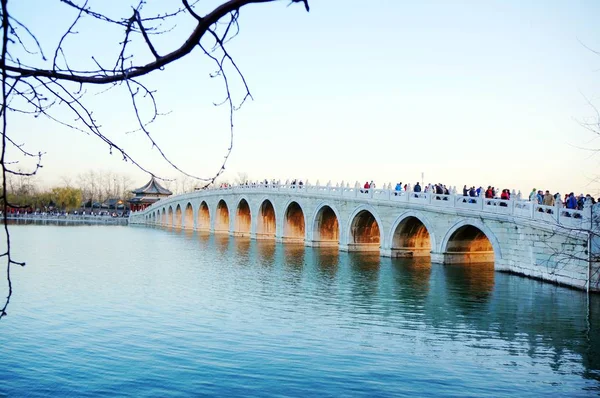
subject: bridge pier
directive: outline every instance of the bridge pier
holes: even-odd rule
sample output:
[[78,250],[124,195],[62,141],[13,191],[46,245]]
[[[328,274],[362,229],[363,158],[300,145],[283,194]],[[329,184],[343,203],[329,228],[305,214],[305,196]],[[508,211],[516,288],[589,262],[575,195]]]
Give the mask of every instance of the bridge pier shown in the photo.
[[430,247],[399,247],[385,248],[383,247],[380,249],[382,257],[401,258],[431,257],[432,253]]
[[290,237],[283,236],[281,237],[276,237],[275,241],[278,243],[293,244],[301,244],[307,246],[309,246],[308,241],[306,244],[304,238]]
[[312,241],[308,240],[304,242],[305,246],[310,247],[338,247],[341,251],[341,245],[339,245],[338,241],[327,241],[329,240],[321,241]]
[[494,251],[480,251],[478,252],[431,252],[431,262],[441,264],[464,264],[496,262],[495,261]]
[[380,248],[379,243],[351,243],[347,244],[339,244],[339,250],[349,252],[375,252],[379,253],[381,252]]
[[434,263],[440,264],[444,264],[444,257],[445,259],[444,253],[431,251],[431,262]]

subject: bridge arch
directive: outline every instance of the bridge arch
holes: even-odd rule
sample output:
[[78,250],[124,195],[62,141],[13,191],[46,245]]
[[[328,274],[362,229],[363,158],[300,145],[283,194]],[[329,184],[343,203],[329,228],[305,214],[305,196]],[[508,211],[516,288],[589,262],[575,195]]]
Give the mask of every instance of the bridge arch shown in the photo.
[[163,206],[162,210],[161,219],[161,225],[166,225],[167,223],[166,209]]
[[422,213],[410,210],[403,213],[397,217],[392,226],[386,243],[386,247],[390,248],[393,256],[400,256],[405,253],[414,256],[429,256],[431,252],[437,250],[437,245],[433,225],[429,219]]
[[301,205],[295,200],[291,200],[284,206],[283,229],[282,237],[285,242],[304,242],[306,238],[306,215]]
[[170,205],[169,205],[167,213],[167,225],[170,227],[174,226],[173,225],[173,215],[174,217],[173,211],[173,207]]
[[353,211],[348,220],[346,231],[348,250],[357,251],[379,251],[381,245],[384,241],[382,222],[376,210],[371,205],[360,205]]
[[182,206],[178,203],[176,207],[175,214],[174,226],[178,228],[183,228],[183,215],[181,207]]
[[246,197],[242,197],[238,202],[236,209],[234,224],[234,234],[241,236],[250,236],[251,231],[252,219],[250,207],[248,201]]
[[457,222],[449,229],[444,238],[441,245],[441,251],[444,256],[444,263],[462,263],[495,262],[495,260],[502,258],[502,254],[500,244],[493,232],[481,221],[474,219],[464,219]]
[[230,224],[230,215],[229,208],[225,200],[222,197],[218,202],[216,208],[214,223],[214,229],[215,233],[228,233]]
[[184,219],[184,223],[183,228],[189,229],[193,229],[194,227],[194,216],[193,207],[192,205],[189,201],[186,205]]
[[266,197],[263,197],[260,202],[257,214],[256,227],[256,235],[255,235],[257,239],[274,239],[276,235],[277,217],[275,207],[272,201]]
[[334,205],[326,202],[321,202],[316,208],[313,215],[311,224],[312,228],[309,235],[311,240],[315,246],[338,246],[340,242],[340,224],[341,220],[340,213]]
[[201,201],[197,211],[197,221],[196,228],[199,230],[206,231],[210,230],[211,224],[210,211],[208,205],[205,201]]

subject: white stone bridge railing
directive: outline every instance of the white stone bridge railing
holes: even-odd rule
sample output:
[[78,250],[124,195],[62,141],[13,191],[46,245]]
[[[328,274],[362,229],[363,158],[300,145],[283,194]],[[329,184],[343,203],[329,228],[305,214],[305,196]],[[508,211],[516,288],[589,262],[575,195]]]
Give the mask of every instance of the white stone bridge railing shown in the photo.
[[[161,200],[159,205],[164,206],[173,201],[180,201],[190,198],[196,198],[204,193],[211,195],[228,192],[237,193],[251,192],[258,193],[284,193],[296,196],[304,196],[351,199],[392,203],[411,203],[425,207],[462,209],[481,213],[506,215],[555,224],[570,228],[580,228],[589,229],[592,209],[591,203],[586,203],[584,210],[566,209],[560,201],[554,206],[546,206],[528,200],[512,199],[508,200],[495,198],[471,197],[455,194],[446,195],[429,192],[399,191],[391,189],[366,189],[358,187],[343,186],[343,181],[341,185],[310,185],[261,183],[234,185],[217,188],[211,188],[175,196]],[[518,196],[513,193],[512,197]]]

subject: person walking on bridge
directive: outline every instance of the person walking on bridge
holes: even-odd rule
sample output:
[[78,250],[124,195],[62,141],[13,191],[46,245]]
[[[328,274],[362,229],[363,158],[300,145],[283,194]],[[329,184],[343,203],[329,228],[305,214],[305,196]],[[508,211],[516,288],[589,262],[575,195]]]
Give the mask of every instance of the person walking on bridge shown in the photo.
[[537,201],[537,195],[536,188],[533,188],[529,196],[529,201]]
[[551,194],[550,194],[549,190],[546,190],[543,199],[543,205],[548,206],[554,206],[555,204],[555,200],[553,195]]

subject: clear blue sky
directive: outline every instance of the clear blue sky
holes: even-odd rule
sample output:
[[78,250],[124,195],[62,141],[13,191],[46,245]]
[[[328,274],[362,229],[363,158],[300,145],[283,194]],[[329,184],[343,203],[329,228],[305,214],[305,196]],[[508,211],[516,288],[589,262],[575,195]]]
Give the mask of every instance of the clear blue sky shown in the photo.
[[[564,193],[568,191],[599,193],[599,184],[590,182],[599,175],[600,158],[578,147],[600,147],[594,136],[578,124],[595,115],[586,98],[600,107],[600,57],[584,47],[600,50],[599,1],[486,1],[312,0],[310,14],[300,4],[287,7],[288,1],[249,6],[241,11],[241,33],[228,46],[248,81],[255,99],[236,114],[234,150],[224,177],[233,181],[241,171],[253,179],[298,178],[324,182],[376,180],[376,184],[418,181],[425,172],[425,182],[440,182],[451,185],[492,185],[529,191],[534,187]],[[214,68],[197,49],[193,55],[143,80],[156,91],[160,111],[169,112],[150,127],[153,136],[179,165],[193,174],[210,176],[218,167],[228,145],[228,123],[226,109],[211,105],[223,97],[222,83],[207,76]],[[148,177],[116,156],[111,156],[98,139],[71,131],[42,118],[33,120],[11,114],[12,131],[33,148],[47,151],[40,181],[57,184],[62,176],[73,176],[91,168],[129,174],[141,186]],[[160,176],[177,177],[156,155],[141,134],[121,134],[134,126],[130,102],[123,88],[87,98],[106,132]],[[8,2],[16,16],[29,23],[49,54],[75,15],[55,0],[13,0]],[[120,35],[86,19],[77,36],[67,40],[71,63],[81,68],[92,67],[91,56],[104,60],[113,60]],[[179,46],[192,25],[183,18],[171,34],[159,37],[158,51],[164,53]],[[128,14],[126,1],[91,0],[90,4],[117,16],[122,9]],[[148,10],[173,6],[173,1],[150,2]],[[205,13],[216,1],[200,1],[199,13]],[[139,59],[150,59],[147,51],[141,50]]]

